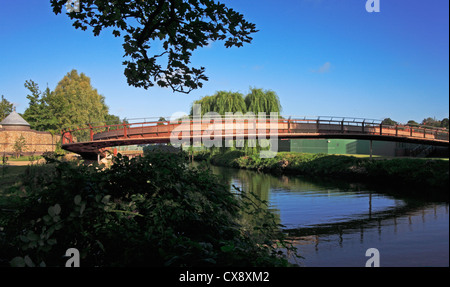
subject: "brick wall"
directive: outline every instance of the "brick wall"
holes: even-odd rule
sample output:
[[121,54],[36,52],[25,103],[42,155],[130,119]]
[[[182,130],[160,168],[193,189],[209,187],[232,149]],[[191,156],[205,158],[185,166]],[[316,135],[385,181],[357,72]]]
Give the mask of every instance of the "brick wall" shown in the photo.
[[39,155],[47,151],[55,151],[56,144],[60,139],[60,135],[53,135],[48,132],[40,132],[32,130],[18,131],[6,130],[0,128],[0,154],[6,153],[8,155],[14,155],[14,146],[15,142],[19,139],[21,135],[25,138],[25,142],[26,144],[23,150],[22,155]]

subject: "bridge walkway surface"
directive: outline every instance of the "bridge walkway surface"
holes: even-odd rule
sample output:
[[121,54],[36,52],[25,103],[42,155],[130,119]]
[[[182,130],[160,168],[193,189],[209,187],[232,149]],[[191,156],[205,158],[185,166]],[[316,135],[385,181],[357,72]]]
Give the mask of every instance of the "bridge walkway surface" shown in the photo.
[[420,126],[396,125],[386,125],[376,120],[328,117],[306,118],[253,118],[231,117],[233,118],[183,119],[175,121],[140,121],[132,123],[126,122],[120,124],[106,125],[98,125],[88,124],[84,127],[70,128],[61,131],[63,149],[79,154],[85,157],[96,157],[105,149],[110,147],[128,145],[160,143],[185,144],[191,144],[215,140],[220,141],[230,139],[273,139],[320,138],[360,139],[412,143],[449,147],[449,133],[446,129]]

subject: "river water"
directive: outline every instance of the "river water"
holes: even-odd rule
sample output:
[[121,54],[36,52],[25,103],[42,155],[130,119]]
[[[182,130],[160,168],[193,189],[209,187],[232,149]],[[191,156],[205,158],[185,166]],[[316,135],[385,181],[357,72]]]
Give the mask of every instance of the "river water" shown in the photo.
[[449,205],[447,201],[431,200],[396,197],[364,188],[360,185],[337,182],[329,182],[307,179],[296,176],[277,176],[250,171],[211,166],[212,171],[225,181],[242,189],[254,192],[264,200],[268,201],[271,210],[294,238],[294,243],[303,259],[297,259],[297,265],[309,267],[364,267],[367,261],[377,259],[371,254],[365,255],[368,248],[377,248],[379,267],[396,267],[449,266]]

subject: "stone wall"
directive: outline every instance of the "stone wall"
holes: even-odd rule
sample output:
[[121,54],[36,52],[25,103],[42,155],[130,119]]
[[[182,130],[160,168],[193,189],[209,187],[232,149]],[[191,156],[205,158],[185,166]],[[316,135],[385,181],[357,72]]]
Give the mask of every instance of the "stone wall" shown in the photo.
[[0,153],[2,156],[5,152],[8,155],[14,155],[14,145],[21,135],[24,137],[26,145],[23,150],[22,155],[40,155],[47,151],[55,151],[56,143],[61,140],[59,135],[53,135],[48,132],[42,132],[31,130],[24,130],[20,131],[6,130],[4,128],[0,128]]

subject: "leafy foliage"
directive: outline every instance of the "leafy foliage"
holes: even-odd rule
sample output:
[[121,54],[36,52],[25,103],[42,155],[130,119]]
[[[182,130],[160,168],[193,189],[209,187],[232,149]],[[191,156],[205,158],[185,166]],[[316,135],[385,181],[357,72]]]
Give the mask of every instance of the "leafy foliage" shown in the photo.
[[382,122],[383,125],[394,126],[398,124],[398,123],[390,118],[385,118]]
[[27,95],[27,99],[29,100],[29,105],[23,114],[23,118],[29,123],[31,128],[35,130],[42,131],[50,131],[53,133],[59,133],[58,121],[56,117],[55,111],[52,111],[49,107],[52,103],[52,95],[50,89],[47,87],[44,92],[40,91],[38,84],[31,80],[27,80],[24,85],[30,92],[31,94]]
[[[102,30],[111,27],[113,35],[117,37],[123,35],[124,56],[128,59],[123,62],[126,67],[124,72],[129,85],[146,89],[156,84],[161,87],[170,87],[174,91],[188,93],[194,89],[201,88],[205,80],[209,79],[204,75],[205,67],[197,68],[189,66],[192,52],[198,48],[206,46],[214,41],[225,40],[225,47],[239,47],[246,43],[250,43],[252,39],[250,35],[256,32],[255,25],[246,21],[243,15],[213,0],[163,0],[141,1],[124,0],[118,1],[94,0],[82,0],[81,12],[71,12],[67,15],[74,21],[73,26],[78,29],[86,30],[90,26],[94,35],[98,36]],[[50,0],[55,15],[64,11],[65,0]],[[158,43],[164,52],[160,54],[149,55],[148,52],[153,45],[158,50]],[[161,62],[164,56],[167,62],[165,68]]]
[[[194,102],[194,104],[201,105],[201,116],[209,112],[215,112],[220,115],[224,115],[227,113],[240,113],[245,114],[246,112],[250,112],[257,116],[260,112],[268,115],[272,112],[280,113],[282,109],[278,95],[274,91],[255,88],[251,88],[249,93],[245,97],[240,93],[235,92],[219,91],[212,96],[206,96]],[[191,107],[191,115],[193,115],[193,107]]]
[[413,190],[425,188],[440,191],[447,193],[449,185],[449,162],[444,160],[431,160],[406,158],[390,159],[382,159],[372,160],[368,158],[360,158],[349,156],[321,154],[295,153],[281,152],[272,158],[260,158],[258,154],[246,155],[236,151],[228,151],[222,154],[216,154],[208,156],[204,154],[197,158],[201,158],[209,160],[213,164],[230,167],[256,170],[274,173],[287,173],[310,176],[352,180],[356,181],[375,182],[379,184],[385,183],[397,187],[406,187]]
[[[223,184],[206,168],[191,168],[186,165],[185,154],[150,153],[146,156],[132,159],[120,155],[114,159],[114,164],[108,169],[65,162],[48,165],[46,169],[38,169],[28,175],[24,183],[28,196],[24,205],[8,223],[1,257],[9,256],[11,265],[28,266],[61,266],[66,262],[61,257],[69,247],[80,250],[81,266],[209,266],[213,265],[228,266],[287,266],[287,261],[280,248],[294,250],[285,240],[274,217],[261,202],[255,204],[255,199],[243,191],[230,192],[230,187]],[[245,213],[255,215],[253,221],[243,220]]]
[[427,126],[436,127],[440,127],[444,128],[449,129],[449,119],[447,118],[445,118],[441,120],[437,120],[434,118],[429,117],[424,119],[423,120],[421,124]]
[[[244,118],[258,118],[260,113],[268,117],[271,112],[280,113],[282,109],[278,96],[274,91],[254,88],[251,88],[249,93],[244,98],[244,95],[236,92],[218,91],[212,96],[206,96],[194,102],[191,108],[190,116],[194,116],[194,105],[200,105],[201,109],[200,114],[203,116],[208,113],[213,112],[221,116],[225,116],[230,113],[234,116],[244,116]],[[244,142],[238,145],[243,148],[247,154],[258,152],[262,149],[259,141],[249,144],[249,140],[244,140]],[[225,144],[223,141],[221,150],[226,151]],[[255,148],[250,148],[249,146],[253,146]],[[213,146],[211,150],[216,149]],[[234,142],[232,146],[234,150]],[[268,149],[269,147],[264,148]]]
[[27,146],[26,141],[23,135],[19,135],[21,136],[17,138],[14,144],[13,149],[16,156],[18,158],[21,154],[23,152],[27,149],[26,144]]
[[109,109],[105,102],[104,96],[100,95],[95,88],[91,85],[90,78],[83,73],[78,74],[77,70],[72,70],[63,77],[58,83],[54,91],[52,91],[47,87],[44,92],[41,92],[38,84],[31,80],[25,81],[25,87],[32,93],[26,96],[29,100],[29,105],[23,115],[25,120],[30,123],[32,129],[43,131],[49,131],[55,134],[60,132],[62,128],[79,126],[84,127],[88,123],[103,124],[101,123],[115,124],[119,124],[120,120],[117,116],[109,114]]
[[0,106],[0,122],[13,111],[13,104],[11,103],[2,95],[1,97]]
[[248,111],[252,111],[256,116],[260,113],[266,113],[266,115],[270,115],[271,112],[281,113],[282,108],[280,102],[278,95],[273,91],[269,90],[265,90],[254,88],[252,88],[249,94],[245,97],[245,101]]
[[105,103],[105,98],[97,92],[97,90],[91,86],[90,78],[83,73],[78,74],[77,70],[73,70],[66,74],[58,83],[52,95],[52,100],[50,105],[51,109],[57,113],[57,117],[59,121],[59,125],[63,127],[77,125],[83,125],[87,123],[105,123],[105,118],[108,114],[108,108]]

